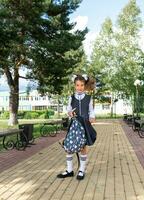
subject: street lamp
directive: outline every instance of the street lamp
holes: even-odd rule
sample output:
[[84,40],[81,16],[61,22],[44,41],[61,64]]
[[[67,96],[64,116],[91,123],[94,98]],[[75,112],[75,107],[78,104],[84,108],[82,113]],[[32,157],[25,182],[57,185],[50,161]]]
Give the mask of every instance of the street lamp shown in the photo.
[[139,106],[139,94],[138,87],[142,85],[143,85],[143,81],[138,79],[136,80],[135,80],[134,84],[136,87],[136,106],[137,118],[138,116],[139,108],[138,110]]

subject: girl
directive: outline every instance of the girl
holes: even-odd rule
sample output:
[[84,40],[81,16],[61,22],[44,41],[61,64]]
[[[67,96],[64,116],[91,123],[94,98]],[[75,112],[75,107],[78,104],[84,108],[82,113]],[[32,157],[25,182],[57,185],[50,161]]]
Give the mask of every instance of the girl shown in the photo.
[[[91,96],[86,94],[85,91],[86,85],[88,84],[89,80],[90,79],[86,76],[88,75],[74,75],[74,79],[75,93],[70,97],[68,107],[67,106],[68,114],[71,118],[72,117],[75,115],[76,115],[78,119],[84,127],[87,141],[86,144],[80,153],[80,167],[77,175],[77,179],[80,180],[84,179],[85,173],[86,162],[87,156],[87,147],[86,145],[91,145],[95,142],[96,138],[96,133],[92,126],[91,127],[91,123],[95,122],[95,115],[93,109],[92,101]],[[73,161],[73,155],[71,154],[67,154],[66,156],[67,166],[67,170],[63,173],[57,175],[58,178],[63,178],[70,177],[74,176],[72,159]]]

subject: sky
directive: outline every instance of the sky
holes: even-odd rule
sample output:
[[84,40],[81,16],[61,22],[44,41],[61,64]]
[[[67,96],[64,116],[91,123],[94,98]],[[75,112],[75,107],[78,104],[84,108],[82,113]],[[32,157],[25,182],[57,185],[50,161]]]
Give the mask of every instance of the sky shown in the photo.
[[[89,31],[84,42],[83,41],[85,51],[89,59],[92,51],[93,43],[101,28],[101,26],[104,21],[109,16],[112,20],[114,25],[116,22],[116,20],[118,16],[121,11],[129,1],[130,0],[83,0],[79,7],[71,16],[71,21],[73,21],[77,22],[75,29],[79,29],[82,30],[86,27],[88,27]],[[141,10],[141,16],[144,23],[144,0],[137,0],[137,3]],[[8,88],[6,82],[4,78],[0,78],[0,91],[4,90]],[[144,28],[141,32],[140,42],[143,47],[143,51],[144,49]],[[20,82],[20,87],[21,91],[25,87],[26,83],[27,82],[21,79]]]
[[[84,42],[84,48],[89,58],[92,51],[92,47],[93,43],[101,28],[101,26],[107,17],[110,17],[113,22],[114,26],[116,23],[116,21],[118,16],[122,9],[126,6],[129,1],[130,0],[83,0],[76,12],[71,16],[72,20],[73,20],[77,22],[77,28],[82,30],[84,27],[88,27],[89,31]],[[141,10],[141,17],[144,23],[144,0],[137,0],[137,4]],[[144,28],[141,33],[141,37],[140,42],[142,46],[143,44],[143,51],[144,49]]]
[[[114,22],[121,11],[129,1],[130,0],[83,0],[76,12],[71,16],[74,17],[74,18],[80,15],[81,16],[87,16],[88,18],[88,24],[87,24],[91,32],[92,31],[99,31],[100,29],[101,24],[102,24],[106,17],[110,17]],[[144,1],[142,0],[137,0],[137,3],[142,11],[144,17]]]

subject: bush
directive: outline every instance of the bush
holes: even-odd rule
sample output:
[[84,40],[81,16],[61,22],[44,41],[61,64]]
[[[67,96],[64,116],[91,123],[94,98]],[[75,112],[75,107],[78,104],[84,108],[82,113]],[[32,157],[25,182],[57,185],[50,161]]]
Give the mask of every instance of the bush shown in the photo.
[[3,111],[5,112],[1,113],[1,118],[4,119],[9,119],[9,111]]
[[25,119],[35,119],[39,117],[39,114],[37,112],[33,111],[29,111],[25,113],[24,118]]
[[[54,115],[54,111],[51,109],[47,109],[49,110],[35,111],[19,111],[18,114],[18,119],[39,119],[37,118],[44,119],[49,119],[50,116]],[[6,111],[2,113],[1,114],[1,118],[4,119],[9,119],[9,113],[10,112]]]
[[41,111],[25,111],[25,113],[23,117],[25,119],[34,119],[38,118],[43,119],[47,119],[50,117],[48,116],[54,115],[54,111],[50,109],[51,110]]
[[45,119],[47,119],[52,115],[54,115],[54,111],[50,109],[48,110],[46,110],[45,115]]
[[26,111],[19,111],[18,114],[18,119],[23,119],[25,115]]
[[45,119],[45,113],[44,113],[40,115],[39,118],[40,119]]

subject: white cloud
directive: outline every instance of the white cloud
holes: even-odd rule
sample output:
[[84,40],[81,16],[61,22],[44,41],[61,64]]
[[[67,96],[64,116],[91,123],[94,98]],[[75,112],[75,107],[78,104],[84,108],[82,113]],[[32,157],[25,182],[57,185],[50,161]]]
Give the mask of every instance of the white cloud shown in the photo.
[[84,30],[86,27],[88,23],[88,17],[86,16],[78,16],[72,20],[72,22],[76,22],[76,24],[73,30],[73,31],[80,30]]
[[[93,44],[95,40],[97,35],[98,35],[98,33],[90,31],[86,36],[86,38],[83,43],[85,52],[88,57],[89,60],[90,58],[90,56],[92,52]],[[83,30],[87,27],[88,23],[88,16],[78,16],[71,21],[76,23],[76,24],[73,30],[71,31],[74,32],[77,30]]]
[[89,60],[91,55],[93,48],[94,42],[96,38],[98,35],[98,33],[96,32],[92,32],[90,31],[86,36],[86,38],[83,43],[85,52],[88,57]]

